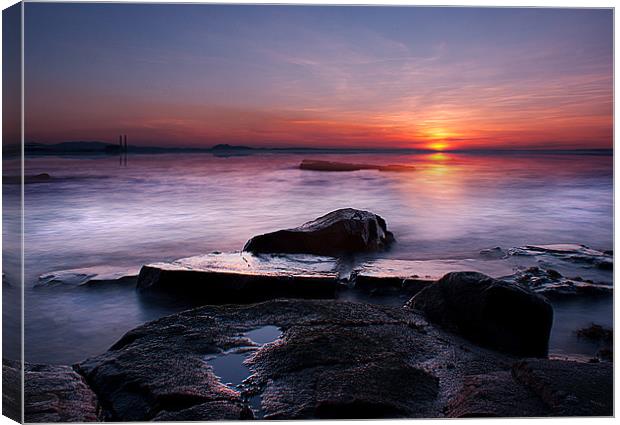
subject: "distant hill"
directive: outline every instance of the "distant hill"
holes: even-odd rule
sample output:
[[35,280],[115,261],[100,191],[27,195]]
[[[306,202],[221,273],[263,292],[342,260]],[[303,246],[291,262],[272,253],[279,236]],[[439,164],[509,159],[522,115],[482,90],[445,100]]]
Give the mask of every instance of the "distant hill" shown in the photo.
[[238,145],[222,144],[218,144],[209,149],[213,151],[232,150],[254,150],[257,149],[252,147],[240,145]]
[[63,154],[61,153],[74,154],[111,153],[118,153],[121,146],[98,141],[70,141],[56,144],[26,143],[24,147],[26,154]]
[[[421,153],[437,153],[427,149],[387,148],[324,148],[302,147],[253,147],[242,145],[218,144],[208,148],[166,147],[128,145],[127,149],[128,153],[140,154],[175,153],[210,153],[216,156],[226,157],[231,156],[240,156],[264,153],[311,153],[315,154],[326,153],[400,153],[404,154]],[[122,153],[120,145],[99,141],[68,141],[55,144],[47,144],[30,142],[25,144],[24,148],[26,155],[108,155]],[[488,150],[484,149],[476,150],[448,150],[443,153],[455,153],[471,155],[534,155],[548,154],[587,155],[613,155],[613,149],[543,149],[537,150],[527,149]],[[20,152],[19,145],[3,146],[3,154],[16,155]]]

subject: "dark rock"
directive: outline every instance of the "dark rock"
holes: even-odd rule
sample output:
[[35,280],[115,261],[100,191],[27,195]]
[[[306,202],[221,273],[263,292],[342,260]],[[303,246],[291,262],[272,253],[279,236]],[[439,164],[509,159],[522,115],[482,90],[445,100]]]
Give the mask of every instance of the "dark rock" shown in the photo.
[[549,408],[552,416],[613,416],[613,365],[607,362],[595,363],[584,363],[571,361],[530,359],[519,362],[513,366],[512,373],[515,380],[537,394]]
[[577,336],[583,338],[599,342],[610,343],[613,341],[613,330],[609,329],[597,324],[591,324],[591,326],[577,330]]
[[356,289],[385,291],[396,290],[406,293],[412,296],[450,272],[464,270],[472,270],[488,274],[495,277],[499,277],[512,272],[512,266],[504,262],[496,261],[484,261],[471,259],[451,260],[409,260],[387,259],[374,259],[354,269],[352,276]]
[[100,420],[97,398],[81,376],[68,366],[44,365],[26,364],[24,381],[25,421],[32,423],[67,422],[91,422]]
[[598,343],[598,347],[595,360],[608,362],[613,361],[613,330],[597,324],[592,324],[589,327],[577,330],[576,333],[579,338],[584,338],[594,342]]
[[446,415],[452,417],[485,417],[489,416],[504,417],[583,416],[611,416],[613,412],[613,369],[611,363],[589,363],[561,360],[529,359],[520,361],[514,364],[511,371],[502,371],[466,377],[460,392],[447,404]]
[[447,274],[436,283],[421,291],[410,300],[407,306],[424,314],[430,321],[480,344],[502,351],[522,356],[542,357],[547,355],[549,337],[553,318],[553,310],[548,301],[530,291],[516,285],[497,280],[476,272],[457,272]]
[[613,294],[613,287],[607,284],[595,283],[590,280],[585,280],[581,277],[565,278],[557,270],[534,266],[517,272],[510,276],[505,276],[505,280],[516,282],[549,299],[560,299],[578,297],[593,297],[608,296]]
[[343,254],[384,250],[394,241],[393,234],[387,230],[387,225],[383,218],[373,213],[349,208],[331,212],[315,220],[306,223],[296,228],[278,231],[257,236],[249,240],[244,247],[244,251],[256,253],[304,253],[320,255],[338,256]]
[[596,353],[597,359],[601,360],[602,361],[613,362],[613,348],[612,346],[608,346],[606,347],[600,348]]
[[268,255],[256,256],[249,253],[214,253],[175,261],[170,263],[156,263],[143,266],[139,274],[137,286],[142,290],[157,290],[191,298],[196,302],[211,304],[234,303],[244,303],[275,298],[334,298],[338,284],[338,275],[334,270],[336,266],[335,259],[331,258],[301,255]]
[[508,370],[491,373],[466,377],[462,388],[457,395],[447,405],[446,415],[450,417],[540,417],[549,415],[549,409],[535,393],[527,388],[516,383]]
[[415,171],[415,167],[408,165],[385,165],[363,164],[336,162],[317,160],[302,160],[299,168],[303,170],[335,172],[346,172],[364,170],[391,171],[392,172],[408,172]]
[[[348,302],[309,300],[280,300],[245,306],[209,306],[187,311],[148,323],[128,333],[106,353],[81,363],[78,368],[96,392],[109,420],[206,420],[247,418],[249,414],[247,400],[252,397],[259,397],[260,417],[267,419],[410,417],[442,417],[444,403],[460,386],[464,374],[479,373],[509,368],[507,357],[471,345],[465,350],[451,336],[429,326],[421,317],[406,309]],[[248,353],[248,377],[240,387],[227,387],[215,376],[208,359],[214,356],[223,356],[240,348]],[[283,332],[277,340],[258,346],[244,336],[248,331],[269,325],[278,327]],[[440,368],[456,358],[460,365],[452,369]]]
[[[472,345],[457,336],[438,330],[410,309],[328,300],[280,300],[251,305],[209,306],[186,311],[148,323],[129,332],[102,355],[86,360],[75,367],[98,397],[102,410],[101,418],[109,421],[263,419],[371,418],[467,416],[543,416],[576,413],[583,415],[605,414],[610,408],[612,373],[611,365],[529,360],[514,364],[514,358]],[[226,356],[231,353],[244,353],[247,376],[240,385],[226,384],[215,373],[210,359]],[[256,332],[268,327],[279,329],[278,335],[255,344]],[[30,384],[38,388],[48,382],[48,377],[33,373]],[[55,366],[51,369],[65,378],[70,369],[57,370]]]
[[22,182],[25,184],[39,183],[43,183],[48,182],[52,180],[52,178],[49,174],[45,173],[34,175],[25,175],[22,181],[22,176],[3,176],[2,180],[4,184],[22,184]]
[[[162,319],[129,332],[106,353],[96,358],[81,363],[78,368],[96,392],[105,411],[105,419],[114,421],[177,420],[190,420],[195,419],[208,420],[241,419],[244,407],[239,394],[221,383],[204,360],[204,355],[218,351],[214,338],[217,331],[209,326],[213,321],[199,320],[206,327],[190,330],[182,318],[177,324]],[[224,346],[227,341],[220,341]]]
[[21,363],[15,360],[11,360],[3,357],[2,362],[2,414],[17,422],[22,422],[22,394]]
[[495,248],[484,249],[479,252],[480,255],[485,258],[490,259],[503,259],[507,257],[508,253],[500,247],[493,247]]

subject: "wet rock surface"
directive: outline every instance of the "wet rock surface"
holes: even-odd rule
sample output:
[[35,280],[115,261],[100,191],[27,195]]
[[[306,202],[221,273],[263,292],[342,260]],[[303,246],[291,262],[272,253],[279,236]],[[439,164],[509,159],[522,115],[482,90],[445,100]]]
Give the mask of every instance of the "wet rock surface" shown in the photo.
[[609,252],[605,252],[593,249],[584,245],[568,244],[553,244],[551,245],[528,245],[518,248],[514,248],[509,251],[509,255],[523,255],[527,256],[534,255],[550,255],[564,261],[593,267],[604,270],[613,270],[613,253]]
[[81,376],[68,366],[26,364],[24,381],[25,421],[38,423],[55,422],[89,422],[101,420],[97,398]]
[[387,230],[387,225],[383,218],[371,212],[347,208],[334,211],[298,227],[255,236],[248,241],[242,250],[255,253],[305,253],[319,255],[337,256],[350,253],[380,251],[386,249],[394,240],[393,234]]
[[256,255],[244,253],[215,253],[182,259],[169,263],[156,263],[143,266],[138,277],[137,287],[142,290],[158,291],[171,293],[186,297],[192,297],[206,304],[237,303],[245,303],[274,298],[288,297],[293,298],[334,298],[338,282],[335,258],[300,255]]
[[467,376],[464,380],[463,386],[456,397],[449,402],[446,411],[447,417],[540,417],[549,415],[549,409],[540,397],[526,387],[515,382],[510,371],[500,371],[486,374]]
[[353,270],[351,277],[356,289],[371,291],[398,291],[405,292],[412,296],[441,278],[447,273],[457,271],[474,271],[484,273],[494,277],[504,276],[513,272],[512,266],[506,262],[483,261],[471,259],[453,260],[409,260],[387,259],[375,259],[364,263]]
[[613,412],[613,365],[609,363],[585,363],[566,361],[535,359],[527,359],[513,365],[512,374],[516,381],[534,391],[550,409],[552,416],[611,416]]
[[[270,419],[385,417],[442,417],[444,405],[458,390],[464,375],[507,369],[513,361],[509,357],[473,346],[431,327],[418,315],[405,309],[335,301],[281,300],[245,306],[202,307],[148,323],[128,333],[106,353],[79,363],[78,368],[97,395],[108,419],[117,420],[179,419],[196,418],[206,420],[247,418],[255,415]],[[251,373],[241,389],[224,385],[215,375],[207,359],[225,355],[241,347],[250,353],[246,363]],[[252,329],[269,325],[282,329],[282,337],[262,345],[254,344],[245,334]],[[253,413],[247,399],[259,397],[258,407]]]
[[446,275],[434,284],[424,289],[411,299],[407,306],[421,313],[430,321],[446,329],[459,334],[477,343],[520,356],[542,357],[547,355],[549,337],[553,320],[553,309],[547,300],[522,287],[495,279],[477,272],[454,272]]
[[458,394],[447,406],[446,412],[449,417],[485,417],[489,416],[502,417],[585,416],[613,416],[613,369],[610,363],[585,363],[572,361],[539,359],[527,359],[515,363],[510,370],[465,377],[463,386]]
[[7,359],[3,357],[2,364],[2,414],[18,422],[22,422],[21,415],[22,394],[21,381],[21,365],[18,361]]
[[[366,418],[411,418],[505,416],[612,415],[613,376],[611,364],[538,359],[522,359],[483,348],[434,326],[410,309],[330,300],[278,300],[249,305],[209,306],[186,311],[147,323],[127,333],[105,353],[88,359],[73,367],[28,365],[26,395],[33,401],[31,415],[42,415],[43,421],[102,420],[115,421],[176,420]],[[246,373],[231,380],[226,359],[239,355]]]
[[608,284],[600,283],[596,283],[591,280],[585,280],[578,276],[571,278],[567,278],[554,269],[534,266],[517,272],[513,275],[505,279],[525,286],[537,293],[551,299],[561,299],[577,297],[588,297],[609,296],[613,294],[613,287]]

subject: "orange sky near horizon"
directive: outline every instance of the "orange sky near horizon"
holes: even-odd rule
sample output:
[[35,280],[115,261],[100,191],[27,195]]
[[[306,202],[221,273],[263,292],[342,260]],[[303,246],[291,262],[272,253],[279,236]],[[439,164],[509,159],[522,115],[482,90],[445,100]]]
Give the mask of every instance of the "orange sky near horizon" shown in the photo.
[[180,5],[155,8],[144,5],[57,5],[29,4],[26,9],[26,141],[49,143],[73,140],[101,140],[115,143],[119,133],[127,133],[131,144],[165,146],[209,146],[220,143],[269,147],[327,147],[455,149],[562,148],[611,148],[613,144],[613,74],[612,13],[608,10],[432,8],[325,8]]

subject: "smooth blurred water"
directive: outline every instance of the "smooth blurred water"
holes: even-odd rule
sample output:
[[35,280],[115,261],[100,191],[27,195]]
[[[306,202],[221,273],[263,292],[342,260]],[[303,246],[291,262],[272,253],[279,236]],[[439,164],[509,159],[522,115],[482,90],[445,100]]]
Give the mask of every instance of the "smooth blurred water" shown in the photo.
[[[579,243],[603,250],[612,249],[613,156],[559,155],[463,155],[442,153],[419,155],[373,154],[269,154],[223,157],[201,154],[133,155],[125,167],[115,156],[86,158],[42,157],[26,159],[26,175],[50,173],[52,182],[25,185],[26,307],[26,354],[28,361],[73,362],[104,350],[128,330],[145,321],[184,308],[168,300],[146,300],[127,286],[103,289],[31,289],[41,274],[57,270],[100,265],[133,265],[173,259],[213,251],[239,250],[252,235],[297,225],[338,208],[351,207],[370,210],[384,217],[398,242],[386,256],[405,259],[468,258],[482,249],[498,246],[511,247],[526,244]],[[297,169],[302,158],[362,163],[415,165],[415,172],[383,172],[371,170],[351,172],[317,172]]]

